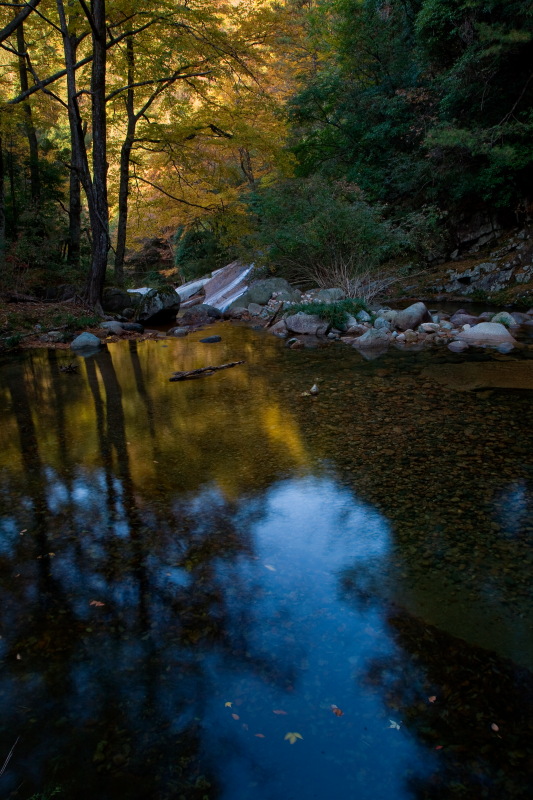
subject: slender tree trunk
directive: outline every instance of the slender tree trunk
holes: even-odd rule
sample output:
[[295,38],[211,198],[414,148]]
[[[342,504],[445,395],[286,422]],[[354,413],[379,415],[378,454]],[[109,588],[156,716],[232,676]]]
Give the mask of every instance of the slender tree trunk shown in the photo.
[[14,169],[13,144],[12,138],[11,137],[9,150],[7,156],[7,165],[10,191],[12,220],[11,227],[11,238],[15,241],[18,229],[18,207],[16,193]]
[[68,111],[71,135],[72,167],[79,177],[86,194],[90,220],[92,257],[85,290],[85,297],[88,303],[96,308],[100,307],[107,263],[107,255],[109,243],[108,224],[105,98],[106,39],[105,18],[105,0],[94,0],[92,6],[92,36],[93,56],[91,89],[92,111],[93,155],[93,176],[91,176],[77,94],[73,42],[69,34],[63,0],[56,0],[62,33],[67,77]]
[[81,238],[81,186],[78,173],[71,167],[69,182],[69,227],[68,240],[67,263],[76,268],[80,266]]
[[0,258],[2,258],[5,251],[6,240],[5,236],[6,232],[5,219],[5,193],[4,170],[4,162],[2,141],[2,137],[0,135]]
[[[69,187],[69,225],[67,259],[67,263],[75,268],[79,268],[80,264],[81,242],[81,188],[80,175],[72,163],[70,168]],[[77,40],[77,36],[72,27],[72,18],[69,25],[72,54],[75,63],[76,60]]]
[[[32,202],[37,205],[40,197],[41,191],[39,169],[39,153],[38,142],[33,120],[31,106],[29,100],[25,100],[23,104],[25,119],[24,126],[29,148],[30,190]],[[17,47],[19,55],[19,66],[20,88],[22,93],[28,90],[28,77],[26,65],[26,59],[24,55],[26,48],[23,23],[17,29]]]
[[115,259],[115,279],[118,285],[123,284],[124,272],[124,259],[126,242],[128,211],[129,181],[129,175],[131,152],[133,144],[137,119],[134,112],[134,90],[132,85],[135,80],[135,60],[133,39],[130,35],[127,39],[126,55],[127,59],[127,83],[129,87],[126,94],[127,132],[121,149],[120,166],[117,239]]
[[107,265],[107,257],[109,246],[108,202],[107,191],[106,116],[106,101],[105,97],[106,79],[106,45],[105,0],[92,0],[92,14],[94,23],[92,39],[93,51],[91,86],[93,150],[93,190],[92,203],[88,197],[93,239],[92,263],[86,286],[86,299],[91,306],[100,306]]

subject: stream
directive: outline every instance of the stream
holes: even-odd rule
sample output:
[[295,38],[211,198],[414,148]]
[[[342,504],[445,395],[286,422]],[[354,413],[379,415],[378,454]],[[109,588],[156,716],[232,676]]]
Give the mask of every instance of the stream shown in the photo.
[[[533,516],[533,390],[525,389],[462,390],[465,369],[530,373],[532,352],[452,354],[448,351],[392,352],[370,363],[352,348],[337,344],[321,349],[290,350],[272,335],[225,322],[180,339],[118,342],[86,360],[60,350],[29,350],[0,363],[0,771],[0,797],[21,800],[145,800],[324,800],[331,797],[365,800],[529,800],[533,794],[533,597],[531,583]],[[169,382],[173,372],[242,360],[246,363],[197,380]],[[223,339],[206,345],[200,339],[215,333]],[[60,371],[75,359],[76,372]]]

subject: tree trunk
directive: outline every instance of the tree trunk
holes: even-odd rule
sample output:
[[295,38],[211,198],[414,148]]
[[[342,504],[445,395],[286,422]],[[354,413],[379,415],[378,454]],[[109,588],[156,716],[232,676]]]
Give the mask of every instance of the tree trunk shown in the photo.
[[129,87],[126,94],[127,130],[126,137],[121,149],[117,237],[115,260],[115,279],[118,285],[123,284],[124,272],[124,259],[126,243],[128,208],[130,160],[137,120],[134,111],[134,92],[133,85],[135,78],[135,61],[133,40],[131,36],[127,38],[126,54],[127,58],[127,83]]
[[[32,201],[36,206],[39,200],[41,191],[39,169],[39,154],[37,137],[33,121],[31,106],[29,100],[25,100],[23,106],[25,117],[24,128],[28,142],[29,150],[30,190]],[[23,23],[17,29],[17,46],[18,52],[20,87],[22,93],[28,90],[28,78],[26,64],[26,59],[24,55],[26,48]]]
[[99,306],[101,301],[107,265],[107,257],[109,246],[108,203],[107,192],[107,173],[108,169],[106,147],[106,100],[105,96],[106,80],[106,45],[105,0],[92,0],[92,13],[94,25],[92,35],[93,55],[91,83],[93,151],[93,187],[92,198],[88,197],[93,243],[92,262],[86,286],[86,299],[91,306]]
[[0,138],[0,258],[2,258],[5,251],[6,240],[5,235],[6,231],[5,222],[5,195],[4,172],[4,163],[2,141],[1,135]]
[[16,193],[14,169],[13,142],[11,137],[9,150],[7,154],[7,164],[11,202],[11,212],[12,216],[10,236],[15,241],[18,229],[18,209]]
[[[69,225],[67,259],[67,263],[75,268],[79,268],[80,264],[81,244],[81,190],[80,175],[72,163],[70,168],[69,187]],[[74,20],[69,20],[69,29],[71,44],[72,56],[76,63],[77,36],[72,27]]]

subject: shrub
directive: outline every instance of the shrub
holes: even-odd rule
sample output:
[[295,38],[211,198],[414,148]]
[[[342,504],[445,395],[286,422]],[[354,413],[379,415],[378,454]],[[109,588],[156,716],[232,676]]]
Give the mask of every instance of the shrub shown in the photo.
[[290,307],[290,313],[295,314],[299,312],[315,315],[328,322],[334,327],[338,328],[345,324],[349,315],[355,316],[359,311],[364,310],[370,313],[365,301],[357,298],[352,299],[351,298],[331,303],[315,302],[295,304]]

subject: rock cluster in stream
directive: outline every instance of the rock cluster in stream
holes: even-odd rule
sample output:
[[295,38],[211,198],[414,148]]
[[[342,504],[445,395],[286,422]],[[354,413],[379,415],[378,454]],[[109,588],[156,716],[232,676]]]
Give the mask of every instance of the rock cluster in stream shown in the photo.
[[[442,312],[430,311],[423,302],[417,302],[402,310],[382,308],[370,313],[364,310],[348,318],[342,327],[334,328],[324,319],[316,315],[303,312],[291,313],[291,303],[278,298],[275,291],[264,306],[252,302],[246,308],[235,306],[225,313],[226,317],[262,322],[274,335],[287,339],[288,346],[296,348],[304,346],[309,337],[327,340],[337,340],[356,348],[370,357],[384,352],[392,345],[400,348],[417,349],[430,345],[444,345],[454,352],[461,352],[471,346],[491,346],[504,353],[509,352],[519,345],[514,335],[528,331],[533,333],[533,308],[526,313],[502,311],[498,313],[488,311],[476,316],[461,308],[451,316]],[[334,302],[345,297],[339,288],[312,292],[302,296],[300,302]]]

